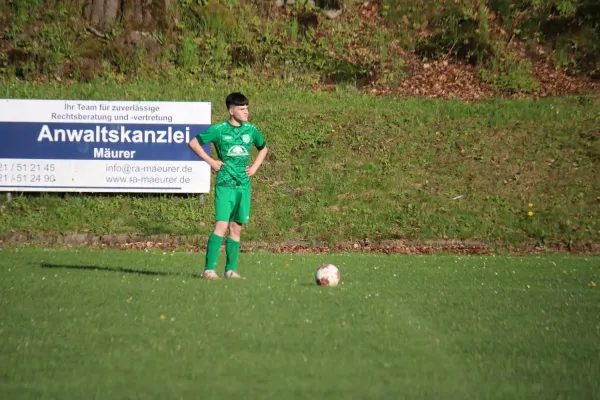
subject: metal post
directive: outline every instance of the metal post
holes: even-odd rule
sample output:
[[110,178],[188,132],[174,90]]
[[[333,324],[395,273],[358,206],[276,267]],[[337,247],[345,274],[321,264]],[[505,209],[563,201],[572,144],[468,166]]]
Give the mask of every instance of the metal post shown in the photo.
[[13,197],[11,192],[7,192],[6,196],[7,200],[7,203],[11,202]]

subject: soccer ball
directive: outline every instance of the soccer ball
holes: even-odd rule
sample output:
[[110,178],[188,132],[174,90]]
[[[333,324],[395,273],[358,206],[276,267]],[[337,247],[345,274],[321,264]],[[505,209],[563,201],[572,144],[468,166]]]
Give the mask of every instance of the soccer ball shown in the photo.
[[337,286],[341,279],[341,274],[339,270],[335,265],[329,264],[324,264],[319,267],[315,273],[315,278],[317,285],[324,286]]

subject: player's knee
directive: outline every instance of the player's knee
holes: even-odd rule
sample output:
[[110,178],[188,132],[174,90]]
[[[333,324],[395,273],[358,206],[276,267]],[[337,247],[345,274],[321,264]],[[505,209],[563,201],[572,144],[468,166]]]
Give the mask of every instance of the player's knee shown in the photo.
[[224,236],[228,228],[228,223],[224,221],[217,221],[215,225],[214,231],[214,235],[215,234],[219,236]]
[[230,222],[229,225],[229,229],[230,237],[234,240],[239,241],[241,235],[242,225],[236,222]]

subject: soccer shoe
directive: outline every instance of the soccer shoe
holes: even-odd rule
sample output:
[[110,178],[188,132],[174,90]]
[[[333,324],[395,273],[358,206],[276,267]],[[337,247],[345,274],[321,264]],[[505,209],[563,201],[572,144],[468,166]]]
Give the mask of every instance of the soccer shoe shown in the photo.
[[239,279],[242,277],[234,270],[228,270],[230,271],[226,271],[224,275],[225,278],[235,279]]
[[205,270],[201,277],[202,279],[213,280],[218,279],[218,276],[215,270]]

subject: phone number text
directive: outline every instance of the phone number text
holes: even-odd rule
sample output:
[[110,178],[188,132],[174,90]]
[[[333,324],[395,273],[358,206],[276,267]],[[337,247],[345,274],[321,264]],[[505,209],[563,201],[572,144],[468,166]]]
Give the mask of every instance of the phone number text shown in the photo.
[[51,173],[55,171],[55,164],[25,163],[0,163],[0,173],[25,173],[29,172],[32,173],[47,172]]
[[56,182],[56,176],[49,174],[4,174],[0,173],[0,184],[26,184],[30,183],[32,184],[39,183],[52,183]]

